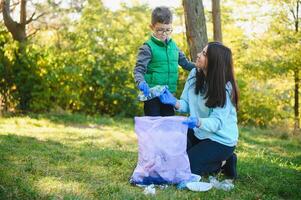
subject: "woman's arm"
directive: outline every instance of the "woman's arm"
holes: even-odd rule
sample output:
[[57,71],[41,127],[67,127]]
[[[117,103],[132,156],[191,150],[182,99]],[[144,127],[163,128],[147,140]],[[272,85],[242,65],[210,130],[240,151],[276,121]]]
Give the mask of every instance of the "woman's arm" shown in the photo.
[[179,112],[184,113],[188,113],[190,112],[189,107],[189,88],[190,88],[193,81],[195,81],[193,77],[194,77],[196,73],[196,68],[192,69],[185,83],[185,85],[182,93],[180,99],[176,102],[175,109]]
[[226,121],[229,117],[230,112],[233,107],[231,100],[231,98],[228,92],[226,92],[226,102],[224,106],[225,107],[217,107],[212,109],[212,111],[207,118],[199,118],[199,128],[210,132],[216,132],[222,128],[224,126]]

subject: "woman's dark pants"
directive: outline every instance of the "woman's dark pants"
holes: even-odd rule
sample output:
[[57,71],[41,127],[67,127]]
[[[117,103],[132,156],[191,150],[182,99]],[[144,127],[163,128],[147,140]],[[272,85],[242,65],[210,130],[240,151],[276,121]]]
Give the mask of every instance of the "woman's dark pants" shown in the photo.
[[[237,175],[236,170],[236,166],[237,160],[236,155],[234,152],[235,147],[230,147],[208,139],[200,140],[194,135],[193,129],[188,129],[187,140],[187,151],[190,163],[191,172],[195,174],[202,175],[210,174],[212,173],[216,173],[223,169],[224,173],[231,178],[236,178]],[[222,167],[222,161],[226,161],[226,165]]]

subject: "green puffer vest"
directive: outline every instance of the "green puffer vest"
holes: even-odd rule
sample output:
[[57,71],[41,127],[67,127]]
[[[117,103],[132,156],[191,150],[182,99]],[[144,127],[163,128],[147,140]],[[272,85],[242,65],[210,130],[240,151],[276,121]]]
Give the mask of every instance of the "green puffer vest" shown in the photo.
[[149,86],[153,87],[157,85],[168,85],[170,92],[175,93],[177,88],[178,74],[178,64],[179,52],[175,42],[170,38],[167,44],[159,40],[152,36],[146,43],[151,49],[152,54],[152,58],[147,68],[147,71],[144,77]]

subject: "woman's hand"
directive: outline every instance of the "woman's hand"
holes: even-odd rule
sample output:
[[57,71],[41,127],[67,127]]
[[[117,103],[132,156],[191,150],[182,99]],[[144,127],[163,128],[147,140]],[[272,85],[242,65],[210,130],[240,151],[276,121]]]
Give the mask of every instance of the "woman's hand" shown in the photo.
[[168,104],[173,106],[175,107],[177,103],[177,100],[173,95],[167,88],[164,93],[159,96],[160,101],[164,104]]
[[190,127],[191,129],[196,127],[200,127],[200,123],[197,117],[193,117],[191,116],[187,118],[187,120],[182,122],[182,123],[187,125],[189,129]]

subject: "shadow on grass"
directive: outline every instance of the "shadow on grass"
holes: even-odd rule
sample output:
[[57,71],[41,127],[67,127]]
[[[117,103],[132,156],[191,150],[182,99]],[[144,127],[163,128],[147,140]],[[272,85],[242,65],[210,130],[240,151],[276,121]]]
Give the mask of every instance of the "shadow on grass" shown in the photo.
[[[292,141],[292,139],[282,139],[278,137],[273,137],[270,135],[263,135],[253,134],[249,132],[244,131],[239,140],[244,142],[248,144],[255,145],[256,147],[255,151],[263,151],[260,153],[262,153],[267,156],[271,156],[276,157],[283,160],[286,160],[295,164],[301,166],[301,144],[297,141]],[[294,157],[289,157],[286,155],[292,155],[293,152]]]
[[[112,183],[118,184],[123,183],[119,189],[128,195],[129,188],[123,187],[128,184],[128,179],[132,172],[135,166],[137,158],[135,152],[105,148],[101,149],[89,144],[83,145],[76,148],[71,148],[58,142],[50,141],[40,141],[35,138],[13,135],[0,136],[0,199],[42,199],[68,197],[77,197],[85,199],[91,199],[98,198],[103,194],[100,194],[105,185],[112,185]],[[135,190],[130,195],[136,196]],[[108,194],[113,191],[107,190]]]
[[263,158],[255,158],[253,157],[249,159],[240,159],[238,164],[239,178],[237,182],[243,187],[249,188],[250,192],[257,194],[256,199],[271,199],[267,197],[271,195],[279,199],[301,199],[300,184],[301,186],[301,175],[300,171],[282,166],[280,163],[273,163]]
[[[243,147],[238,146],[238,152],[241,151],[247,152],[247,157],[242,159],[238,158],[239,160],[238,167],[240,176],[239,183],[249,187],[251,191],[256,190],[260,195],[255,198],[265,199],[269,193],[274,194],[277,198],[284,199],[301,199],[301,194],[300,190],[301,182],[301,174],[300,170],[301,162],[301,144],[297,141],[293,141],[290,139],[282,139],[281,136],[253,132],[247,130],[243,130],[240,138],[240,142],[244,142],[247,145]],[[249,144],[253,147],[248,148]]]

